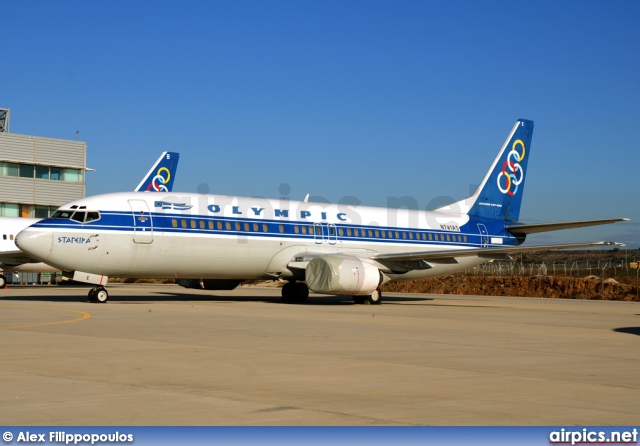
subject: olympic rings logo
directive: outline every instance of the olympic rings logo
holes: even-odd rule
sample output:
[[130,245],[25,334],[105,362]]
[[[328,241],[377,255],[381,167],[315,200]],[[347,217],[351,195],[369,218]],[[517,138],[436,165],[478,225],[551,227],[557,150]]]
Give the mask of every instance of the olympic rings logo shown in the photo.
[[[525,146],[522,140],[515,140],[511,150],[507,156],[507,160],[502,167],[502,171],[498,174],[497,181],[498,188],[503,194],[507,194],[513,196],[517,193],[518,185],[521,184],[524,178],[524,171],[519,163],[524,159],[526,152]],[[518,153],[517,146],[521,146],[521,153]]]
[[[170,180],[170,171],[166,167],[162,167],[157,171],[156,175],[152,180],[147,189],[147,191],[151,191],[152,189],[155,191],[169,192],[166,185]],[[166,179],[163,175],[163,171],[166,172]]]

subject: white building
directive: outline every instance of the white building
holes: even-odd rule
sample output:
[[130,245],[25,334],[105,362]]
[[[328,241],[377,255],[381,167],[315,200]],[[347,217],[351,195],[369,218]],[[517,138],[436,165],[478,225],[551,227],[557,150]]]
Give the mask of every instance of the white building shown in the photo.
[[86,148],[86,142],[65,140],[9,133],[9,110],[0,108],[0,216],[45,218],[51,215],[60,205],[85,196]]

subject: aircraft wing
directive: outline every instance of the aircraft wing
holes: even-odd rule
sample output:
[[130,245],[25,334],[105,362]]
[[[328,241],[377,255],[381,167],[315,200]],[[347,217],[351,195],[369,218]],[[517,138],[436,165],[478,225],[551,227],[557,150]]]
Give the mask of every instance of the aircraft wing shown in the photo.
[[452,249],[409,253],[379,254],[372,256],[371,259],[381,262],[410,262],[423,261],[437,263],[457,263],[455,259],[459,257],[477,256],[482,258],[491,259],[503,259],[507,258],[509,254],[514,254],[523,252],[544,251],[564,249],[573,249],[593,247],[612,247],[625,246],[621,243],[611,242],[591,242],[587,243],[543,245],[502,247],[494,248],[490,247],[484,248],[464,249],[456,250]]
[[38,263],[42,261],[37,259],[36,259],[19,250],[13,251],[3,251],[0,255],[0,264],[7,266],[5,267],[16,266],[21,265],[27,263]]
[[505,226],[505,229],[515,235],[523,235],[543,232],[584,227],[607,224],[630,220],[627,218],[616,218],[614,219],[592,220],[565,222],[529,224]]

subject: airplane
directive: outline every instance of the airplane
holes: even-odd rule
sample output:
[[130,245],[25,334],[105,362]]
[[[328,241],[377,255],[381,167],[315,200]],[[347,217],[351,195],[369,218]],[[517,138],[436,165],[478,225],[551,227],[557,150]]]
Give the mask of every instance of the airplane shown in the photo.
[[554,245],[522,246],[527,234],[611,223],[628,220],[624,218],[551,223],[522,224],[518,222],[531,148],[533,121],[518,119],[476,191],[470,197],[432,211],[381,208],[258,198],[180,193],[165,194],[115,193],[83,198],[64,205],[50,218],[35,223],[18,234],[17,245],[26,252],[61,269],[64,275],[74,280],[95,285],[89,292],[89,302],[106,302],[108,277],[174,278],[183,286],[211,289],[232,289],[245,280],[266,279],[286,281],[282,289],[282,301],[304,302],[311,291],[322,294],[351,296],[356,304],[380,304],[381,285],[390,281],[420,279],[455,273],[491,260],[510,258],[509,254],[530,251],[620,245],[610,242],[579,243]]
[[[0,289],[4,288],[8,281],[6,276],[1,272],[25,272],[56,273],[60,270],[33,258],[19,249],[15,243],[15,235],[27,227],[41,220],[36,218],[0,217],[0,271]],[[175,178],[179,157],[178,153],[164,151],[134,191],[171,192]]]

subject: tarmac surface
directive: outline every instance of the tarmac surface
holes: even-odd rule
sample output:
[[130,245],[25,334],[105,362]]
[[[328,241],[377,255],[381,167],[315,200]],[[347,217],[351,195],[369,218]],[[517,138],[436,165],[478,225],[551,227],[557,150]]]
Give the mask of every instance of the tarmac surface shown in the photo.
[[388,293],[380,306],[355,305],[349,298],[312,295],[306,304],[280,304],[278,288],[242,288],[232,291],[204,291],[184,289],[176,285],[109,285],[110,298],[108,304],[91,304],[86,301],[88,287],[26,286],[0,290],[0,421],[4,425],[635,425],[640,419],[640,303],[547,299]]

